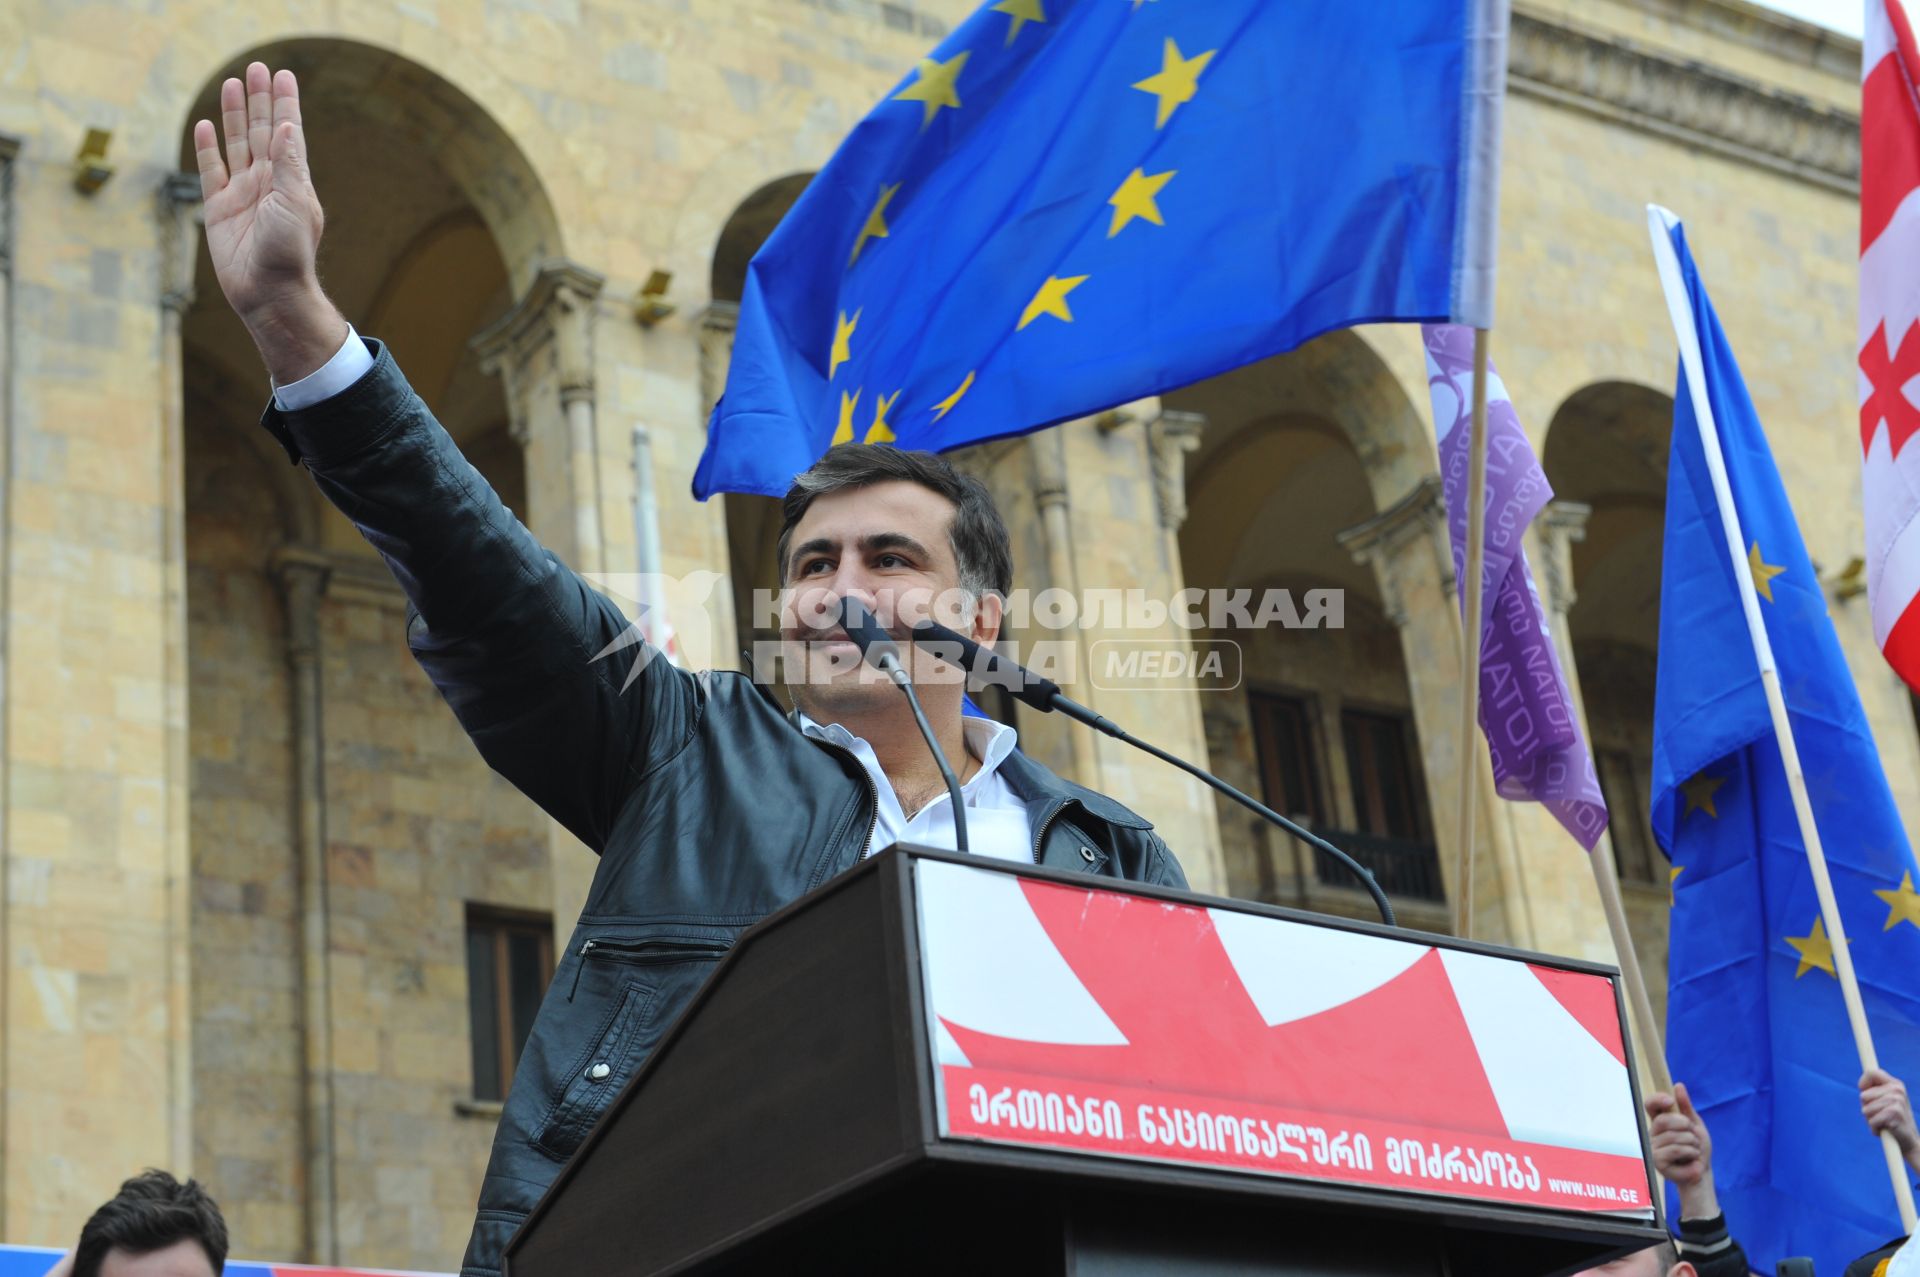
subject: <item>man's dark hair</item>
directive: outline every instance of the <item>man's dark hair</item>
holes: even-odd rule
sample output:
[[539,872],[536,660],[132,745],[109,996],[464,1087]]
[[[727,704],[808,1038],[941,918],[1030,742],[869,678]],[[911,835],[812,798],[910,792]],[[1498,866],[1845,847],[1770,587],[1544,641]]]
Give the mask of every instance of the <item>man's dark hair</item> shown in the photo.
[[207,1255],[216,1274],[223,1272],[228,1249],[227,1229],[218,1206],[197,1181],[190,1179],[183,1184],[166,1171],[151,1169],[125,1181],[116,1195],[97,1209],[83,1227],[75,1253],[73,1277],[97,1277],[106,1255],[117,1247],[135,1255],[151,1253],[187,1239],[197,1241]]
[[1012,560],[1009,535],[988,489],[979,479],[960,473],[943,458],[930,452],[902,450],[888,446],[848,443],[832,447],[806,471],[798,475],[782,502],[783,519],[777,547],[779,578],[785,583],[792,532],[815,499],[821,495],[896,480],[914,482],[952,501],[956,507],[948,536],[956,559],[961,587],[976,595],[991,591],[1004,597],[1011,590]]

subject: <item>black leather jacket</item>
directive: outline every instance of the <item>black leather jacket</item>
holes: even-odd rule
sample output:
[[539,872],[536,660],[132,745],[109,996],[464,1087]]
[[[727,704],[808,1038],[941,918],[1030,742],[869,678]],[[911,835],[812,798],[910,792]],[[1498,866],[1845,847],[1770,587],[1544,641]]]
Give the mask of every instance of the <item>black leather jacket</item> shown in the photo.
[[[488,763],[601,857],[586,904],[536,1018],[513,1079],[486,1173],[462,1277],[493,1277],[504,1246],[611,1099],[631,1077],[740,931],[859,861],[871,840],[877,805],[872,781],[851,753],[808,737],[741,674],[690,674],[656,659],[623,691],[635,650],[593,660],[628,625],[617,609],[543,548],[503,505],[416,396],[381,343],[369,341],[376,365],[349,389],[309,409],[284,414],[270,405],[262,421],[383,556],[409,597],[408,643]],[[1000,772],[1027,807],[1038,863],[1113,877],[1184,887],[1181,869],[1147,822],[1111,799],[1064,781],[1016,751]]]

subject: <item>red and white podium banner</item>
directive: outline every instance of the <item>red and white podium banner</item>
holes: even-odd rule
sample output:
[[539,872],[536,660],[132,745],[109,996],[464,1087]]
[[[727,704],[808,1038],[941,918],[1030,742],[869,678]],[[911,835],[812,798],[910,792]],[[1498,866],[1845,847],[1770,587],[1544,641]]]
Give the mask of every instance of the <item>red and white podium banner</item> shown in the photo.
[[942,861],[915,863],[941,1136],[1572,1210],[1652,1217],[1652,1198],[1613,981],[1606,976],[1238,911],[1174,904],[1103,887],[1065,886]]

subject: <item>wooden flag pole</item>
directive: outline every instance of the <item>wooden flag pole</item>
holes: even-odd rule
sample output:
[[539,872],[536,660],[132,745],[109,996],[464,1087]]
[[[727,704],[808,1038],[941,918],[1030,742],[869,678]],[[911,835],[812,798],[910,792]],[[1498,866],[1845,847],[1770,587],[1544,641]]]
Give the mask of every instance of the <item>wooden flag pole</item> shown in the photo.
[[[1815,821],[1770,642],[1762,616],[1725,467],[1718,432],[1704,378],[1703,359],[1687,293],[1668,231],[1672,214],[1649,205],[1649,224],[1659,271],[1675,330],[1694,412],[1721,517],[1722,526],[1800,830],[1808,859],[1850,1027],[1864,1070],[1878,1069],[1877,1057],[1817,825]],[[1916,1229],[1915,1203],[1901,1154],[1891,1134],[1882,1134],[1881,1142],[1905,1231],[1911,1235]]]
[[1655,1090],[1671,1093],[1672,1082],[1664,1052],[1664,1042],[1634,947],[1619,889],[1616,864],[1611,851],[1610,839],[1603,838],[1588,855],[1621,971],[1630,1013],[1641,1042],[1642,1054]]
[[1460,784],[1457,888],[1454,933],[1461,938],[1472,938],[1473,914],[1478,737],[1477,726],[1480,681],[1482,586],[1484,571],[1484,517],[1486,501],[1487,407],[1489,373],[1489,331],[1477,328],[1474,332],[1472,400],[1466,554],[1459,588],[1463,594],[1462,711],[1458,765]]

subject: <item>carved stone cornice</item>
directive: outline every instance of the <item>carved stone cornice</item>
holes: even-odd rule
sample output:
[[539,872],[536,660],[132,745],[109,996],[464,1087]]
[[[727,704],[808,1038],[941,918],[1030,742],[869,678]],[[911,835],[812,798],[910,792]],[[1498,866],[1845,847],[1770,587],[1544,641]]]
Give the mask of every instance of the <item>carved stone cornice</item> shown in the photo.
[[1859,116],[1713,67],[1531,13],[1513,12],[1509,45],[1509,85],[1512,90],[1596,114],[1608,121],[1700,147],[1843,193],[1858,193],[1860,167]]
[[1396,565],[1407,548],[1425,538],[1434,554],[1444,592],[1451,598],[1454,586],[1451,548],[1447,541],[1447,518],[1441,482],[1437,476],[1428,475],[1392,507],[1353,527],[1336,533],[1336,539],[1360,565],[1373,567],[1381,589],[1383,610],[1396,627],[1404,627],[1410,620]]

